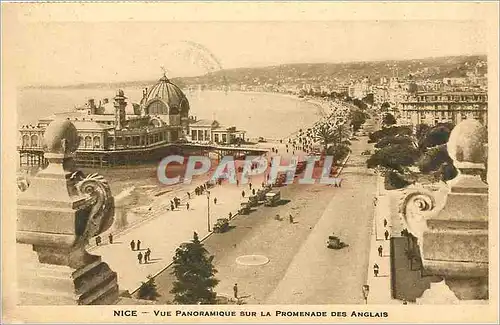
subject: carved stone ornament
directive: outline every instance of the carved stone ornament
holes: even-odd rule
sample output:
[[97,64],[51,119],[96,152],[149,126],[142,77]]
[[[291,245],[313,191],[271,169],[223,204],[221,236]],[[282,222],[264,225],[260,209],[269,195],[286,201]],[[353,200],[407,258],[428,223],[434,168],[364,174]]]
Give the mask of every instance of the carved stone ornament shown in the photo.
[[75,169],[72,156],[78,145],[78,137],[76,127],[69,120],[57,120],[48,125],[44,137],[45,157],[50,164],[32,178],[29,184],[18,196],[17,241],[19,277],[18,287],[22,304],[96,304],[111,303],[117,298],[118,290],[116,275],[100,257],[88,253],[85,248],[89,239],[105,231],[112,225],[114,216],[114,201],[108,182],[98,174],[85,175]]
[[485,168],[486,142],[486,129],[477,120],[465,120],[456,126],[450,136],[447,146],[449,154],[458,170],[458,175],[444,186],[442,191],[430,191],[422,187],[407,188],[400,202],[399,211],[409,230],[418,240],[423,266],[427,274],[438,275],[444,277],[446,283],[460,300],[475,300],[488,299],[488,185],[481,179],[481,175]]

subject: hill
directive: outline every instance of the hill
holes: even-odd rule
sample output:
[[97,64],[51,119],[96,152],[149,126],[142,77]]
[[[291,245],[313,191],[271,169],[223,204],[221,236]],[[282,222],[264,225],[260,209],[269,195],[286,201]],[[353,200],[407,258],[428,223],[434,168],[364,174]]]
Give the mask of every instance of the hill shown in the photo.
[[[309,63],[287,64],[263,67],[247,68],[225,69],[195,77],[188,77],[172,78],[172,82],[182,87],[193,85],[204,85],[212,87],[219,87],[230,84],[244,84],[249,85],[274,84],[300,82],[319,83],[328,83],[343,82],[367,77],[373,81],[377,80],[382,77],[390,77],[394,76],[405,77],[410,74],[420,79],[440,79],[446,77],[465,77],[468,72],[474,69],[478,62],[483,64],[483,74],[486,70],[486,55],[468,55],[466,56],[454,56],[407,60],[394,60],[359,62],[331,63]],[[135,81],[115,83],[90,83],[46,88],[108,88],[147,87],[157,80],[148,80],[146,81]]]

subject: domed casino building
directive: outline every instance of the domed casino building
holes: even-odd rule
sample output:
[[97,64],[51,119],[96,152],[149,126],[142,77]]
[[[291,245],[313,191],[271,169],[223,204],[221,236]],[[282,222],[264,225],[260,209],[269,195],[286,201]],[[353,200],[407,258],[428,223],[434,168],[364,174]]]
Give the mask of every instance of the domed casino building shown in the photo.
[[118,90],[115,97],[111,100],[105,98],[96,103],[95,99],[91,99],[82,107],[76,107],[73,111],[54,114],[39,120],[36,125],[22,125],[19,130],[19,144],[18,148],[21,165],[43,165],[43,136],[46,128],[53,120],[70,120],[77,129],[79,143],[75,156],[76,163],[81,166],[98,167],[121,165],[128,165],[161,159],[171,152],[178,152],[179,148],[174,144],[184,141],[189,133],[189,103],[185,95],[180,88],[163,75],[154,85],[143,90],[143,96],[139,103],[130,102],[123,90]]

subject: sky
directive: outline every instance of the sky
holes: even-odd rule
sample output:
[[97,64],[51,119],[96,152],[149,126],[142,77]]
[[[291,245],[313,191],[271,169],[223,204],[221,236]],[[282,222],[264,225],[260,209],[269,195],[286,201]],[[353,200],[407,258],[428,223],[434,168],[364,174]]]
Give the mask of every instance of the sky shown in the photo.
[[26,22],[16,27],[15,46],[18,83],[22,85],[60,85],[90,82],[107,82],[145,80],[153,80],[162,74],[162,66],[170,77],[199,75],[222,68],[251,67],[290,63],[342,62],[393,59],[410,59],[449,55],[486,54],[486,41],[484,25],[473,21],[377,21],[366,21],[329,21],[187,22],[68,22],[64,21],[44,22]]

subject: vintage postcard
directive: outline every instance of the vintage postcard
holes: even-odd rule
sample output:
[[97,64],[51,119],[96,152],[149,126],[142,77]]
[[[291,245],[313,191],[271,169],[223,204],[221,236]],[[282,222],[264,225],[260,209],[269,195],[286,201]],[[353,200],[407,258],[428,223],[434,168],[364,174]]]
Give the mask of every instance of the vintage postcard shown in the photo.
[[2,322],[7,323],[363,323],[498,322],[498,2],[383,3],[319,2],[56,3],[2,3]]

